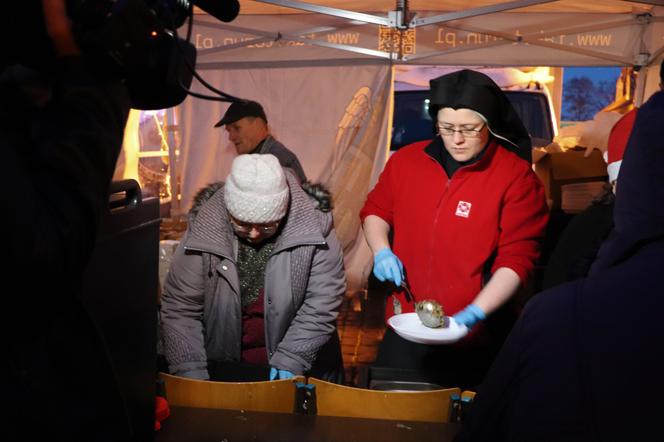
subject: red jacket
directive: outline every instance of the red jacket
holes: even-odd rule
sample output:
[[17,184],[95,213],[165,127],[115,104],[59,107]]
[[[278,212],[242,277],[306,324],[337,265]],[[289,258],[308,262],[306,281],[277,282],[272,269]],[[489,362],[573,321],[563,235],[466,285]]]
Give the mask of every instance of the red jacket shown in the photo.
[[[507,267],[515,271],[525,284],[539,254],[539,242],[544,232],[548,214],[543,186],[526,161],[492,141],[478,162],[458,169],[450,180],[441,164],[424,151],[431,141],[422,141],[402,148],[390,158],[375,187],[369,194],[360,215],[362,222],[369,215],[376,215],[391,225],[394,233],[393,250],[403,263],[407,279],[417,300],[434,299],[441,303],[447,315],[452,315],[461,310],[474,300],[483,285],[483,270],[495,253],[493,264],[487,270],[492,274],[498,267]],[[400,294],[399,299],[405,313],[414,310]],[[393,315],[392,302],[387,302],[386,318]]]

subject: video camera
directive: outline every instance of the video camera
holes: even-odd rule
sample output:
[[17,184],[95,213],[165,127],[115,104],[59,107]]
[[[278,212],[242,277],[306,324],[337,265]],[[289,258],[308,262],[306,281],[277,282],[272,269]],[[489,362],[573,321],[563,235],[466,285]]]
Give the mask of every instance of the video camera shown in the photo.
[[[177,31],[193,13],[194,5],[222,21],[231,21],[239,14],[239,4],[237,0],[66,0],[67,14],[71,20],[73,33],[82,53],[105,70],[115,73],[126,81],[133,108],[144,110],[162,109],[180,104],[185,98],[192,81],[196,57],[196,48],[188,41],[178,36]],[[41,0],[30,0],[26,2],[10,2],[10,4],[22,4],[12,14],[21,27],[40,30],[32,36],[32,47],[17,47],[13,58],[34,66],[43,67],[44,61],[53,57],[53,49],[44,28],[42,19]],[[40,20],[40,26],[35,24],[35,20]]]

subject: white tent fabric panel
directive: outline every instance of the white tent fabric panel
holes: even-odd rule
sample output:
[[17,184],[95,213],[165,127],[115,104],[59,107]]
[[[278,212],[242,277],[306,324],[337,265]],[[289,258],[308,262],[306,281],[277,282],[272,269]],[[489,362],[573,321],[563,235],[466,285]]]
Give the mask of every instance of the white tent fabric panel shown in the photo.
[[[388,99],[386,89],[390,87],[390,69],[386,66],[366,66],[346,67],[325,67],[205,71],[205,80],[218,88],[239,97],[257,100],[264,106],[273,135],[297,155],[309,179],[316,181],[329,179],[335,159],[343,147],[337,145],[338,130],[348,109],[358,91],[366,91],[366,97],[372,107],[365,111],[380,109],[380,118],[387,119],[387,113],[383,104],[377,105],[374,101]],[[228,103],[188,98],[180,107],[180,118],[182,133],[180,169],[183,211],[188,209],[193,193],[208,183],[225,179],[236,153],[224,129],[213,127],[228,107]],[[371,136],[374,142],[386,146],[387,126],[386,122]],[[193,91],[200,93],[210,93],[196,82]]]

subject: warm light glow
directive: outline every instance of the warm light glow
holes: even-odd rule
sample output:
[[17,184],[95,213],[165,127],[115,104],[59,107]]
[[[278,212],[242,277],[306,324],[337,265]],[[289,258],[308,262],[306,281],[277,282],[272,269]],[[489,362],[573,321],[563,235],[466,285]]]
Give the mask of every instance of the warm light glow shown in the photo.
[[140,151],[140,141],[138,136],[141,112],[135,109],[131,109],[126,123],[123,141],[124,161],[124,167],[122,177],[124,179],[133,179],[139,182],[138,169],[138,163],[139,159],[138,154]]
[[531,81],[540,83],[541,84],[548,84],[554,82],[554,77],[550,73],[550,67],[538,67],[529,73]]
[[[143,111],[132,109],[129,115],[125,130],[122,161],[118,162],[122,179],[134,179],[140,183],[145,195],[158,196],[163,200],[171,200],[171,185],[169,147],[169,141],[166,129],[166,109]],[[173,142],[177,143],[175,137]]]

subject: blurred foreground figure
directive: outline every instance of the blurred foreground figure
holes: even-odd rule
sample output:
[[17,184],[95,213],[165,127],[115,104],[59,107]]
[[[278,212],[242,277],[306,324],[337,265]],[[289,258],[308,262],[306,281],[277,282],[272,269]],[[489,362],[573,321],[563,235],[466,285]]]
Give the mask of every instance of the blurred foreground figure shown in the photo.
[[664,93],[660,90],[640,109],[624,155],[617,186],[614,213],[614,231],[603,244],[587,278],[565,284],[540,294],[529,303],[493,365],[475,400],[475,404],[457,439],[461,441],[532,441],[653,440],[660,433],[661,399],[664,395],[664,383],[660,380],[664,369],[664,329],[661,324],[664,299],[662,295],[664,251]]
[[[63,0],[43,0],[46,29],[54,51],[26,65],[21,58],[35,55],[20,43],[3,38],[0,62],[0,120],[3,161],[0,183],[3,193],[3,223],[5,259],[3,296],[1,388],[5,405],[2,418],[3,440],[119,441],[131,439],[129,422],[105,346],[94,323],[79,300],[81,278],[94,246],[99,219],[108,202],[109,185],[120,148],[129,106],[127,90],[119,80],[96,68],[80,55],[72,35]],[[34,43],[42,35],[35,29]]]

